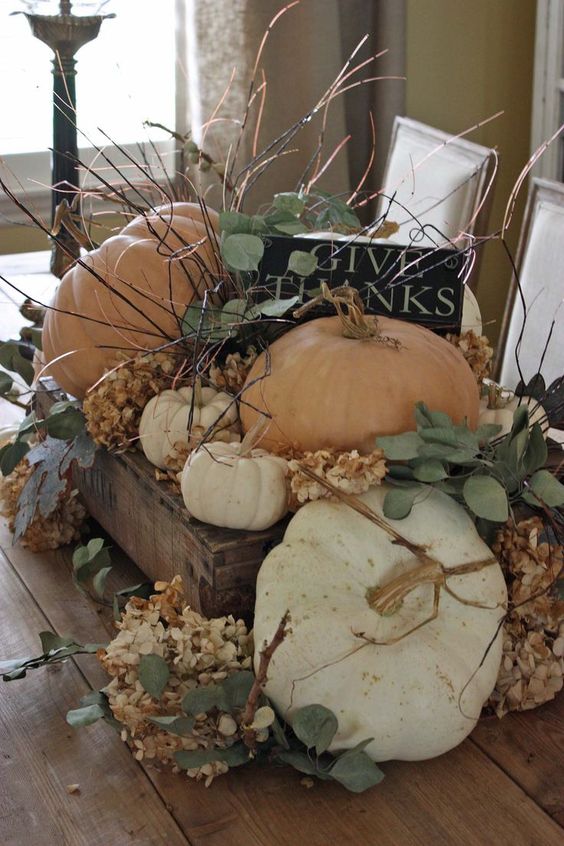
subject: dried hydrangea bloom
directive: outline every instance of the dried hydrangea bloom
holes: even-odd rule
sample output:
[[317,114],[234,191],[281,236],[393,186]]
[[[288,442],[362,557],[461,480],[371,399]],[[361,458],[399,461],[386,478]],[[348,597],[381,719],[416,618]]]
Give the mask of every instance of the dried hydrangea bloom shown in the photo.
[[257,351],[254,346],[249,346],[243,356],[239,352],[228,354],[223,364],[212,364],[209,371],[210,384],[220,390],[223,390],[233,394],[237,394],[242,390],[248,374],[258,355]]
[[[78,496],[78,490],[71,490],[61,500],[54,512],[46,518],[37,512],[21,539],[20,544],[34,552],[53,550],[80,539],[82,528],[88,515]],[[34,470],[24,458],[8,476],[0,478],[0,491],[1,515],[7,518],[10,531],[14,532],[18,500],[24,486]]]
[[557,597],[553,589],[554,582],[563,565],[563,547],[543,540],[543,525],[540,518],[534,517],[515,524],[509,522],[497,535],[493,550],[499,560],[507,580],[512,610],[504,626],[503,658],[495,688],[489,702],[499,717],[512,710],[528,710],[550,701],[563,686],[564,666],[564,602]]
[[122,354],[121,359],[117,361],[116,368],[105,375],[97,387],[87,393],[83,405],[88,432],[96,443],[110,449],[126,449],[134,443],[138,436],[138,428],[142,412],[149,399],[164,390],[172,387],[175,374],[179,365],[178,357],[170,353],[159,352],[145,354],[141,353],[131,360]]
[[[240,726],[232,715],[216,711],[197,716],[192,731],[184,736],[174,735],[147,720],[152,716],[184,716],[180,706],[186,693],[194,688],[219,682],[239,671],[252,669],[253,643],[245,623],[230,616],[208,620],[184,604],[181,578],[175,577],[171,584],[157,582],[155,589],[160,591],[146,600],[134,596],[127,604],[118,627],[119,632],[105,650],[100,650],[98,657],[106,670],[113,678],[105,691],[114,715],[123,725],[122,738],[130,743],[138,760],[146,759],[174,765],[174,753],[181,750],[221,749],[230,747],[241,738]],[[139,680],[138,674],[141,655],[156,654],[167,662],[171,674],[160,700],[156,700],[145,691]],[[208,786],[215,776],[227,771],[226,764],[215,762],[185,772],[191,777],[204,780]]]
[[332,449],[325,449],[294,456],[288,460],[289,508],[294,511],[306,502],[332,496],[329,490],[301,471],[301,466],[305,466],[316,474],[330,483],[344,493],[354,495],[362,494],[375,484],[380,484],[386,473],[386,467],[383,450],[377,449],[367,455],[360,455],[357,450],[342,452]]
[[490,345],[488,338],[484,335],[477,336],[472,330],[468,330],[460,335],[451,333],[446,334],[446,339],[461,351],[465,359],[471,368],[479,385],[487,378],[491,375],[493,353],[493,349]]

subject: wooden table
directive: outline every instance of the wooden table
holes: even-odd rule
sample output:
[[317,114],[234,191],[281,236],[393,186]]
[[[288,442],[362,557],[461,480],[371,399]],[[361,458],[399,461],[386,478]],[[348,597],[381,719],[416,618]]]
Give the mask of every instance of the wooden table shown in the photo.
[[[206,846],[439,846],[448,844],[480,846],[554,846],[564,843],[564,778],[561,761],[564,750],[564,697],[534,712],[484,721],[463,745],[436,760],[418,763],[391,762],[382,766],[387,776],[382,784],[364,795],[351,795],[337,785],[320,783],[309,789],[301,784],[299,773],[286,768],[243,767],[217,779],[211,787],[139,764],[115,733],[102,723],[74,731],[65,723],[65,715],[90,688],[102,688],[108,678],[93,656],[82,656],[46,670],[33,671],[23,680],[0,686],[0,843],[6,846],[147,846],[155,844]],[[72,635],[80,642],[107,642],[114,632],[111,612],[81,596],[71,584],[71,551],[35,555],[12,545],[12,537],[4,527],[0,532],[0,659],[39,654],[38,632],[49,629],[61,635]],[[48,299],[54,282],[45,272],[45,254],[0,259],[0,272],[40,299]],[[16,309],[23,296],[0,284],[0,338],[11,337],[23,322]],[[142,581],[142,575],[127,558],[120,556],[108,589],[115,590]],[[0,404],[0,423],[8,423],[13,408]],[[67,785],[79,784],[79,792],[68,793]]]
[[[306,789],[297,772],[286,768],[242,767],[216,780],[211,787],[139,764],[113,730],[102,723],[74,731],[65,723],[65,715],[90,688],[101,688],[108,679],[94,656],[80,656],[61,665],[29,673],[27,678],[0,687],[0,842],[5,846],[147,846],[155,844],[206,846],[441,846],[448,844],[480,846],[555,846],[564,844],[564,800],[562,763],[564,748],[564,697],[534,712],[484,721],[464,744],[438,759],[417,763],[391,762],[383,765],[386,777],[382,784],[363,795],[351,795],[338,785],[320,783]],[[38,654],[38,631],[50,629],[61,635],[71,634],[80,642],[107,642],[113,631],[111,611],[81,596],[71,584],[71,551],[35,554],[14,546],[5,527],[0,531],[0,658]],[[115,590],[142,580],[139,570],[120,555],[109,589]],[[67,785],[80,784],[79,792],[68,794]]]

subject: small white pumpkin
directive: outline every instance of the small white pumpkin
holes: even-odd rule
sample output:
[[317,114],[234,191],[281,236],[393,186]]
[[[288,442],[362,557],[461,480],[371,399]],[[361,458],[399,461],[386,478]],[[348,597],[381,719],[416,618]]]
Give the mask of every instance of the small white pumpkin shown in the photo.
[[470,330],[472,330],[476,336],[481,336],[483,328],[481,314],[478,302],[474,294],[466,284],[464,288],[463,306],[461,326],[461,332],[462,334]]
[[[228,440],[239,440],[236,402],[232,396],[209,387],[202,387],[197,383],[195,388],[185,387],[178,390],[165,390],[151,399],[144,408],[139,425],[139,435],[141,446],[148,460],[157,467],[166,468],[166,459],[178,442],[189,444],[191,435],[198,431],[194,439],[194,447],[197,443],[198,435],[204,434],[210,427],[214,427],[212,439],[217,437]],[[192,419],[191,432],[187,431],[192,403],[194,404]]]
[[527,406],[529,413],[529,429],[536,423],[540,423],[545,440],[548,436],[549,424],[545,410],[537,400],[531,397],[524,396],[520,399],[511,391],[505,389],[490,380],[487,384],[488,391],[487,395],[481,398],[478,425],[491,424],[501,425],[502,429],[496,437],[501,437],[509,433],[512,427],[514,412],[521,405]]
[[[265,559],[258,574],[254,629],[257,664],[263,641],[270,641],[286,610],[290,611],[291,627],[271,660],[265,692],[283,719],[291,722],[296,709],[318,703],[333,711],[340,726],[329,751],[351,748],[361,741],[374,737],[365,750],[376,762],[391,759],[418,760],[440,755],[460,743],[475,726],[481,709],[495,685],[502,652],[501,622],[508,596],[502,570],[462,507],[442,492],[433,491],[425,495],[404,520],[385,523],[409,542],[427,547],[426,552],[448,572],[459,565],[481,564],[468,573],[450,576],[445,584],[456,596],[441,588],[437,619],[427,622],[433,607],[434,592],[431,580],[415,578],[421,560],[384,530],[342,502],[321,500],[307,504],[292,518],[282,542]],[[358,499],[382,519],[382,504],[388,485],[374,487]],[[411,589],[402,594],[391,590],[399,575],[406,578]],[[383,603],[386,593],[392,594],[392,602]],[[424,624],[406,636],[419,622]]]
[[250,449],[246,438],[241,444],[216,442],[204,444],[189,456],[181,476],[181,490],[186,508],[197,519],[210,524],[233,529],[260,530],[270,527],[283,517],[288,511],[288,498],[286,482],[287,462],[283,459],[272,455],[262,449]]

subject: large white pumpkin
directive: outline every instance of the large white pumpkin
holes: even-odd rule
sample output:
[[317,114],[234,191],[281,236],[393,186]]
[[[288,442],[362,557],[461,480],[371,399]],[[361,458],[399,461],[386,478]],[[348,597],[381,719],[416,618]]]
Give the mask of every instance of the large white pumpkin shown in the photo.
[[[238,416],[236,402],[232,396],[209,387],[202,388],[198,385],[194,391],[194,398],[192,387],[185,387],[178,390],[166,390],[151,398],[143,410],[139,426],[139,437],[142,448],[148,460],[157,467],[165,468],[167,457],[178,443],[188,444],[192,435],[195,435],[193,446],[197,445],[200,436],[213,426],[212,440],[217,437],[227,440],[239,440],[237,421]],[[188,427],[192,405],[193,410],[190,432]]]
[[265,529],[273,525],[288,512],[288,500],[286,480],[288,462],[261,449],[247,449],[245,444],[216,442],[204,445],[190,455],[182,472],[181,487],[185,505],[192,515],[203,522],[222,527],[255,531]]
[[[419,559],[404,547],[393,543],[388,533],[343,503],[320,500],[305,505],[290,522],[282,543],[268,554],[258,575],[254,635],[258,653],[265,640],[270,640],[287,608],[291,615],[290,630],[270,663],[266,693],[282,717],[291,723],[294,710],[310,704],[322,704],[333,711],[340,725],[330,751],[350,748],[369,737],[375,738],[365,751],[377,762],[391,759],[418,760],[440,755],[460,743],[474,727],[483,704],[494,687],[500,663],[502,646],[501,631],[496,635],[507,598],[505,582],[497,561],[475,572],[451,577],[446,584],[462,598],[488,606],[491,610],[465,605],[441,589],[438,618],[392,644],[388,643],[430,616],[433,606],[433,586],[429,583],[417,586],[386,616],[373,609],[368,600],[374,589],[419,566]],[[467,513],[446,495],[436,491],[427,493],[404,521],[386,521],[408,540],[422,546],[448,570],[459,565],[492,559],[492,553],[479,537]],[[359,498],[381,517],[386,484]],[[359,637],[360,633],[384,645],[374,645]]]

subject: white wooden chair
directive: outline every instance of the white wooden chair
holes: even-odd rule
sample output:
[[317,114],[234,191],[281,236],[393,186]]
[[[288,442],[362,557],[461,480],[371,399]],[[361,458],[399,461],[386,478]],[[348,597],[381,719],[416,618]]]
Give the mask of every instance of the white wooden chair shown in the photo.
[[[519,367],[526,384],[540,370],[547,386],[564,374],[564,184],[535,177],[532,182],[522,227],[516,261],[521,292],[515,275],[513,275],[500,334],[495,371],[497,377],[504,386],[514,389],[520,379]],[[521,332],[523,332],[518,354],[519,368],[515,353]],[[526,307],[526,320],[523,328],[524,316],[523,299]],[[550,338],[551,324],[555,321]]]
[[[426,247],[447,246],[450,241],[462,246],[464,242],[460,234],[483,235],[486,231],[493,191],[484,196],[495,170],[495,153],[491,149],[449,134],[406,117],[397,116],[394,123],[382,189],[378,204],[378,215],[388,212],[388,219],[400,223],[400,229],[389,240],[395,243]],[[476,259],[480,258],[482,251],[478,249]],[[476,266],[471,279],[476,279]],[[421,233],[421,226],[426,227],[426,231]]]

